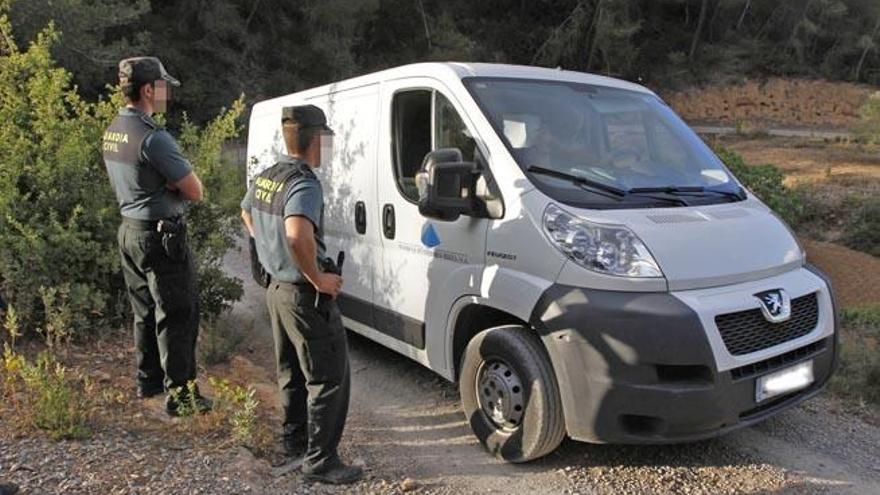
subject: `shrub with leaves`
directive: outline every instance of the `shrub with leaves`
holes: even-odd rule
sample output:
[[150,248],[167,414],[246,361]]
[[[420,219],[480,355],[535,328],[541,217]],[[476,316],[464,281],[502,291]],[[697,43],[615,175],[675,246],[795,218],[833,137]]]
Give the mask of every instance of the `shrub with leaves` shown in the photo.
[[843,329],[841,337],[841,346],[839,366],[831,381],[831,388],[839,395],[865,405],[871,404],[875,406],[880,404],[880,351],[880,305],[844,309],[841,313],[841,325]]
[[219,413],[226,415],[228,423],[231,428],[233,438],[238,442],[244,445],[252,445],[257,427],[257,413],[260,403],[256,396],[256,391],[252,388],[247,388],[230,384],[229,380],[212,378],[208,379],[215,394],[216,408]]
[[762,201],[784,219],[794,229],[808,218],[809,211],[807,199],[802,190],[784,185],[784,174],[776,166],[768,164],[760,165],[753,165],[747,164],[741,155],[725,148],[718,148],[714,151],[736,177]]
[[[85,101],[71,84],[71,74],[56,65],[50,51],[60,35],[50,23],[25,50],[17,47],[8,16],[9,0],[0,0],[0,260],[0,291],[16,309],[21,328],[30,331],[41,329],[50,343],[60,343],[72,336],[87,335],[103,327],[123,325],[128,306],[119,266],[116,236],[119,214],[100,152],[101,135],[122,104],[118,93],[95,102]],[[237,122],[245,105],[240,99],[203,128],[185,121],[179,141],[206,186],[206,201],[192,209],[189,221],[194,252],[197,259],[202,315],[209,321],[242,294],[240,282],[223,274],[219,267],[223,253],[231,247],[236,213],[230,209],[232,188],[244,187],[234,181],[234,167],[220,162],[222,143],[239,133]]]
[[845,221],[842,239],[844,244],[853,249],[859,250],[880,257],[880,198],[874,197],[868,197],[858,201],[853,214]]
[[868,143],[880,143],[880,90],[870,95],[863,105],[859,108],[859,121],[857,122],[855,130],[859,140]]
[[201,316],[210,322],[233,302],[241,298],[243,290],[240,280],[225,275],[222,269],[222,257],[233,246],[240,229],[239,204],[245,185],[243,170],[222,160],[222,147],[225,142],[236,137],[241,129],[238,121],[245,108],[243,98],[238,98],[229,109],[223,109],[217,117],[202,128],[191,122],[185,116],[179,139],[183,152],[191,161],[204,186],[207,200],[191,206],[188,217],[188,226],[199,274]]
[[81,377],[71,378],[67,376],[67,370],[62,364],[55,361],[51,354],[44,352],[39,355],[34,364],[22,359],[18,364],[20,375],[25,385],[23,395],[27,410],[26,416],[35,427],[45,431],[54,439],[81,439],[89,436],[90,403],[89,382]]

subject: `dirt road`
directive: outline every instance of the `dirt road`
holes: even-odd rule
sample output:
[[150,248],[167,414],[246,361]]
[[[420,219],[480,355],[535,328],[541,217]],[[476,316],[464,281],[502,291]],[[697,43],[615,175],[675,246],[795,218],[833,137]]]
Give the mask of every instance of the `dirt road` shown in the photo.
[[[397,481],[412,477],[424,493],[813,493],[880,493],[880,428],[834,410],[838,406],[828,398],[819,398],[762,424],[714,440],[684,445],[651,447],[592,445],[566,441],[558,451],[543,459],[524,465],[503,464],[484,452],[471,433],[459,408],[457,387],[414,362],[364,338],[352,334],[349,340],[353,373],[351,411],[341,450],[348,459],[364,462],[374,476]],[[227,258],[227,267],[247,282],[245,299],[236,306],[232,316],[244,322],[254,321],[255,335],[248,358],[265,369],[263,383],[258,384],[265,402],[274,403],[271,384],[265,382],[272,376],[271,338],[266,321],[264,295],[247,277],[245,253],[231,253]]]

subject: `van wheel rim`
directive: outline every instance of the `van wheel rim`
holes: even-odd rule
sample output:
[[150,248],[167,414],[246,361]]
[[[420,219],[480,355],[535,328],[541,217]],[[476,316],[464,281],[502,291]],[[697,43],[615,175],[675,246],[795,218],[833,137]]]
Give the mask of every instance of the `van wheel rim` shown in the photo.
[[491,360],[483,363],[477,375],[477,388],[476,392],[478,403],[485,416],[498,428],[504,430],[514,430],[520,426],[525,407],[525,403],[522,383],[515,370],[502,360]]

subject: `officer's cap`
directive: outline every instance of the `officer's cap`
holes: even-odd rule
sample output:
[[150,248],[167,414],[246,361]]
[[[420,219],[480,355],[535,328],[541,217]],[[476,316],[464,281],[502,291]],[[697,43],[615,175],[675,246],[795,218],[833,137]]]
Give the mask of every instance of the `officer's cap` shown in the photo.
[[134,84],[138,85],[146,83],[150,83],[157,80],[164,80],[174,87],[180,86],[180,81],[168,74],[160,60],[156,57],[133,57],[119,61],[119,73],[120,85]]
[[299,106],[282,107],[282,123],[288,121],[292,121],[299,125],[300,128],[319,128],[326,131],[333,131],[327,125],[326,117],[323,111],[318,107],[314,105],[303,105]]

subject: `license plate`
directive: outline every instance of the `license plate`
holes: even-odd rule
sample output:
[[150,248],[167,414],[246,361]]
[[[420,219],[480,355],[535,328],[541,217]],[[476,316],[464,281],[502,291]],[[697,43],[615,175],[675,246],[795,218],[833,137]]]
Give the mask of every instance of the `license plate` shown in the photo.
[[813,366],[813,361],[807,361],[785,369],[757,378],[756,387],[756,402],[760,402],[776,396],[808,387],[814,381]]

